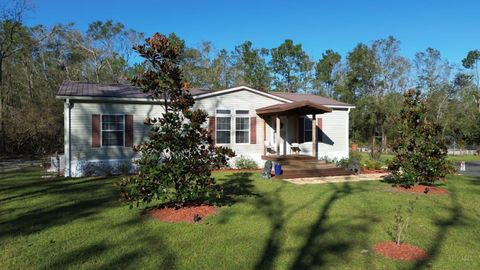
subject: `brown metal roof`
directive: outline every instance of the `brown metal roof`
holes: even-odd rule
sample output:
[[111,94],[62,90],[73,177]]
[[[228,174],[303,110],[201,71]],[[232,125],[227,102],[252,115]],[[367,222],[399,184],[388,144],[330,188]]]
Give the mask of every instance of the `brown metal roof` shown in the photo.
[[278,104],[260,108],[256,110],[257,115],[288,114],[296,114],[300,115],[315,114],[319,114],[328,113],[332,111],[332,109],[320,104],[312,102],[308,100],[303,101],[297,101],[290,103]]
[[[125,84],[112,84],[94,83],[84,82],[64,81],[60,87],[59,91],[57,92],[57,96],[91,97],[106,98],[123,98],[127,99],[132,98],[149,98],[150,94],[144,92],[139,88],[131,85]],[[198,88],[189,89],[192,95],[197,95],[212,92],[213,90],[202,89]]]
[[320,96],[311,94],[289,93],[282,93],[270,92],[268,93],[291,101],[310,101],[314,103],[323,105],[340,106],[353,106],[353,105],[341,102],[333,99]]

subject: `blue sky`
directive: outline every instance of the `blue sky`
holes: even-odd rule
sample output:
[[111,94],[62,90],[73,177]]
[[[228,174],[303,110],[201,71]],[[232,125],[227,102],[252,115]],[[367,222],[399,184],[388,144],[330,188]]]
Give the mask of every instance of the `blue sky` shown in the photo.
[[405,1],[352,1],[285,1],[281,0],[271,1],[219,1],[208,0],[186,1],[177,0],[161,1],[151,1],[99,0],[95,1],[85,0],[68,1],[52,0],[36,0],[35,11],[28,15],[26,22],[31,25],[37,24],[52,25],[56,23],[76,22],[79,29],[86,29],[90,21],[112,19],[149,35],[155,32],[169,33],[174,32],[186,41],[188,46],[195,46],[204,41],[212,41],[218,49],[225,48],[230,49],[246,40],[251,40],[255,47],[273,48],[277,46],[286,38],[292,39],[297,43],[301,43],[305,51],[317,60],[327,48],[340,52],[343,56],[359,42],[365,43],[392,35],[401,41],[402,54],[412,59],[415,53],[430,47],[438,49],[446,59],[459,65],[462,58],[472,49],[480,49],[480,22],[478,13],[480,9],[480,1],[411,0]]

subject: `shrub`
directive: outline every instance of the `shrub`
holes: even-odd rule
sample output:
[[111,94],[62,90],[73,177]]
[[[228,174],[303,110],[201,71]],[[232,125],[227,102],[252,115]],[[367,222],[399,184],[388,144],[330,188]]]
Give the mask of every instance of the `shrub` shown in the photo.
[[394,223],[387,231],[393,241],[398,245],[404,242],[406,236],[407,230],[410,224],[410,220],[413,215],[415,205],[418,200],[417,196],[415,200],[409,200],[407,208],[405,212],[403,210],[401,205],[395,209],[395,219]]
[[410,90],[404,94],[404,103],[398,119],[399,133],[398,139],[394,143],[393,149],[395,156],[391,162],[389,168],[392,172],[395,181],[401,185],[408,186],[418,183],[432,184],[437,180],[444,177],[447,174],[453,172],[454,168],[447,160],[447,144],[440,125],[434,121],[427,120],[427,102],[421,95],[420,91]]
[[239,169],[257,169],[258,167],[258,165],[256,161],[252,159],[248,158],[244,156],[239,156],[235,161],[235,167]]
[[377,160],[367,159],[364,164],[364,168],[371,170],[380,170],[383,165],[381,161],[379,160]]

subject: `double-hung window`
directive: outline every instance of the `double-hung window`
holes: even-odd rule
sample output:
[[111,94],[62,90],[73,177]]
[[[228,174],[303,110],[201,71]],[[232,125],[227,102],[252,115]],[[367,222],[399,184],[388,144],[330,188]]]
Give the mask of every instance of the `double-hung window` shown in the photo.
[[231,142],[231,110],[221,109],[217,110],[216,111],[216,143],[221,144],[230,144]]
[[124,144],[124,115],[102,115],[101,120],[101,136],[102,146],[123,146]]
[[249,110],[240,110],[220,109],[216,109],[216,120],[215,124],[216,134],[216,144],[248,144],[250,141],[250,123]]
[[250,124],[249,111],[247,110],[236,110],[235,115],[235,143],[238,144],[245,144],[249,143],[250,134]]

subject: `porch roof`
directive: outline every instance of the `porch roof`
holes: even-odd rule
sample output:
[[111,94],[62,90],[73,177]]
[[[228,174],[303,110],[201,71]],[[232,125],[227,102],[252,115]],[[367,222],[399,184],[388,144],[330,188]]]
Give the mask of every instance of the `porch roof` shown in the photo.
[[314,103],[308,100],[298,101],[290,103],[280,104],[273,105],[256,109],[256,113],[259,115],[278,115],[295,114],[300,115],[315,114],[319,114],[328,113],[332,111],[332,109],[320,104]]

